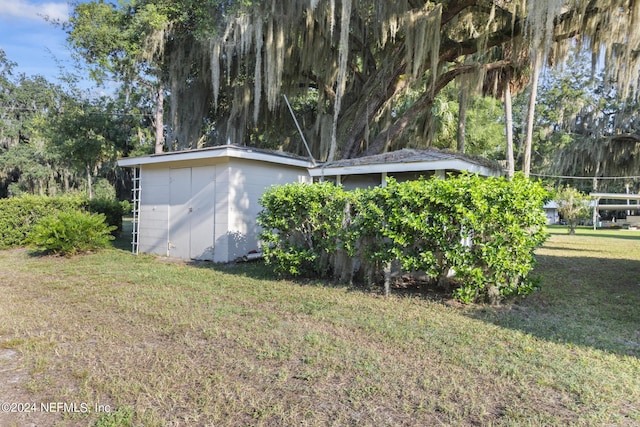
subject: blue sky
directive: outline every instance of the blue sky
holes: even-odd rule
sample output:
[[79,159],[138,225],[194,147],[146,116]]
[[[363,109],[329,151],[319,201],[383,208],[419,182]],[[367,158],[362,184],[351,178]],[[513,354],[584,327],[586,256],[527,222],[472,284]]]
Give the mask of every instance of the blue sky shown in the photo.
[[18,65],[14,70],[14,74],[24,73],[29,76],[39,74],[56,83],[60,72],[58,64],[69,71],[73,71],[73,62],[70,52],[66,47],[66,34],[60,27],[46,21],[45,16],[58,20],[67,21],[71,9],[66,0],[0,0],[0,49],[4,50],[7,58]]

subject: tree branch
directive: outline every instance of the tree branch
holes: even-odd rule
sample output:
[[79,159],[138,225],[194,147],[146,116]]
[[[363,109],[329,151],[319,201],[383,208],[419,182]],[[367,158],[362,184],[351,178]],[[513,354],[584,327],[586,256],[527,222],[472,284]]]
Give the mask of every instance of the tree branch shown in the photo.
[[[457,67],[443,74],[436,80],[433,91],[425,91],[421,97],[406,111],[404,115],[397,120],[389,127],[379,134],[371,144],[364,154],[366,156],[380,153],[384,148],[388,140],[397,138],[406,128],[412,122],[423,112],[429,109],[433,102],[436,94],[457,77],[463,74],[475,71],[478,69],[477,64],[465,64]],[[510,61],[501,60],[490,64],[483,65],[482,68],[488,71],[506,67],[510,65]]]

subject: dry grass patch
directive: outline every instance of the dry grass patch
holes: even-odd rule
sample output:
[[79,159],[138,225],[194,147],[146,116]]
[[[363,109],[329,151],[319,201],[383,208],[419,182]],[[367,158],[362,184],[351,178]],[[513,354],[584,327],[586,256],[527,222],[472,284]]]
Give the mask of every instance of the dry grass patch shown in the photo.
[[[31,421],[40,426],[131,425],[158,426],[177,425],[517,425],[637,425],[640,421],[640,365],[636,346],[630,344],[638,330],[637,289],[630,283],[615,288],[622,304],[635,304],[636,313],[616,314],[615,310],[597,311],[603,298],[612,299],[613,288],[600,291],[588,272],[578,273],[601,259],[624,259],[627,269],[640,262],[636,240],[577,235],[575,241],[558,234],[540,252],[544,289],[530,298],[497,310],[484,307],[455,308],[420,298],[384,297],[346,289],[267,279],[268,272],[260,264],[219,267],[164,262],[147,256],[133,257],[119,249],[76,258],[32,257],[25,251],[0,251],[0,347],[12,351],[12,371],[25,370],[19,387],[1,391],[0,395],[32,402],[86,402],[92,410],[87,413],[0,414],[0,426]],[[627,244],[614,253],[601,249],[619,241]],[[94,412],[95,405],[109,405],[112,413]],[[573,257],[585,263],[579,269]]]

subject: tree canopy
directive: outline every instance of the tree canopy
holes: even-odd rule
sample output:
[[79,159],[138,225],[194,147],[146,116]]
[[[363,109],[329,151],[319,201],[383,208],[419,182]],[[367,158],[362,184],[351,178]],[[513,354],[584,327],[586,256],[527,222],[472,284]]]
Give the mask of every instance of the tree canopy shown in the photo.
[[[294,152],[298,140],[281,96],[285,94],[293,100],[315,156],[322,159],[359,156],[401,146],[429,146],[433,140],[433,103],[436,95],[454,80],[500,97],[506,80],[516,88],[526,80],[531,52],[540,53],[548,65],[562,63],[572,45],[592,53],[595,62],[603,60],[609,79],[615,82],[621,95],[633,95],[638,78],[638,53],[640,46],[640,3],[628,0],[546,0],[542,1],[470,0],[444,1],[405,0],[389,2],[366,0],[326,0],[196,1],[129,0],[115,10],[123,20],[119,28],[131,30],[142,21],[144,30],[133,31],[142,37],[136,42],[138,58],[154,54],[170,97],[170,148],[187,148],[231,142],[252,145],[283,146]],[[279,141],[268,137],[274,129],[279,129]]]
[[[71,48],[89,65],[97,82],[112,78],[123,84],[111,99],[88,99],[68,92],[39,77],[12,76],[13,64],[0,52],[0,172],[5,183],[14,183],[14,190],[43,192],[88,180],[117,156],[146,151],[155,132],[155,151],[197,148],[230,143],[282,150],[307,155],[284,99],[286,95],[316,160],[349,158],[401,148],[437,147],[463,150],[501,160],[528,153],[519,130],[526,109],[523,101],[537,62],[544,65],[536,115],[532,157],[535,173],[597,176],[635,173],[640,166],[637,86],[640,56],[640,2],[629,0],[456,0],[441,1],[404,0],[384,2],[377,0],[97,0],[73,4],[71,19],[65,27]],[[516,147],[508,142],[512,128]],[[32,168],[20,159],[34,159]],[[510,114],[513,94],[515,118]]]
[[91,183],[96,176],[107,177],[113,185],[122,177],[115,167],[116,157],[145,152],[151,147],[149,126],[150,118],[147,98],[134,89],[116,93],[111,96],[89,96],[73,88],[65,88],[51,83],[41,76],[12,75],[14,64],[6,58],[4,52],[0,49],[0,197],[25,193],[48,194],[82,188],[86,188],[91,192]]

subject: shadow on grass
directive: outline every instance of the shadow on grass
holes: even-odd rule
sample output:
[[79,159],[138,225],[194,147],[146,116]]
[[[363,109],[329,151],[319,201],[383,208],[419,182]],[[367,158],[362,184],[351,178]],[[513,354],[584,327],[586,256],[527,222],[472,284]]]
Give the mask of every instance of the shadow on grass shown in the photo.
[[259,280],[285,280],[299,285],[320,286],[324,286],[347,287],[357,289],[359,286],[351,286],[344,284],[337,284],[329,279],[303,277],[301,278],[286,276],[280,276],[275,273],[271,267],[265,264],[264,260],[259,259],[246,262],[232,262],[223,264],[204,261],[193,260],[186,263],[197,268],[205,268],[226,273]]
[[[630,240],[637,240],[640,244],[640,230],[615,229],[609,228],[602,228],[594,230],[590,227],[581,226],[576,229],[576,235],[581,236],[588,236],[617,239]],[[568,235],[568,229],[564,226],[548,226],[547,231],[552,235]]]
[[597,235],[597,236],[616,239],[633,240],[640,242],[640,231],[634,230],[595,230],[597,231],[592,231],[593,235]]
[[123,218],[123,225],[121,233],[112,241],[113,247],[119,249],[131,252],[132,246],[132,231],[133,227],[132,225],[131,218]]
[[583,257],[567,257],[551,255],[538,255],[538,265],[533,273],[541,278],[542,289],[527,297],[497,309],[487,307],[468,310],[470,316],[504,327],[518,330],[545,340],[565,344],[585,346],[620,355],[640,357],[640,279],[640,262],[636,260]]
[[574,252],[596,252],[595,250],[591,250],[575,248],[570,248],[559,246],[545,246],[545,249],[548,250],[556,251],[560,251],[567,252],[565,251]]
[[278,280],[269,267],[265,265],[262,260],[257,260],[249,262],[239,262],[217,263],[206,261],[192,260],[186,262],[186,264],[197,268],[209,269],[221,272],[259,280]]
[[[221,272],[257,280],[280,280],[285,281],[297,286],[337,288],[343,289],[349,292],[379,295],[383,294],[383,287],[381,283],[379,286],[368,286],[355,280],[353,283],[344,283],[327,278],[311,277],[295,277],[284,275],[281,276],[274,272],[271,266],[265,264],[264,260],[255,260],[247,262],[232,262],[224,264],[193,260],[186,264],[197,268],[203,268],[210,269]],[[425,293],[420,289],[415,287],[395,286],[391,292],[395,295],[402,295],[420,297],[425,297]]]
[[[392,294],[400,297],[417,298],[459,307],[462,314],[503,327],[516,330],[551,342],[589,347],[624,356],[640,357],[640,274],[640,262],[636,260],[583,257],[567,257],[554,255],[538,255],[538,265],[533,275],[541,278],[542,289],[527,297],[506,303],[498,308],[480,305],[467,307],[452,302],[450,291],[423,283],[399,282],[392,288]],[[189,264],[199,268],[206,268],[259,280],[278,280],[271,269],[261,261],[221,264],[194,261]],[[382,287],[368,288],[358,284],[344,285],[321,279],[300,279],[282,278],[300,286],[319,286],[342,287],[354,292],[381,294]]]
[[36,258],[57,257],[63,257],[62,255],[53,253],[53,252],[54,251],[29,248],[27,250],[27,255],[32,258]]
[[[599,257],[580,257],[578,252],[597,252],[591,249],[580,249],[558,246],[545,246],[550,253],[537,256],[538,264],[533,274],[541,279],[542,289],[527,297],[506,303],[502,307],[474,306],[461,308],[461,312],[471,317],[506,328],[517,330],[548,341],[589,347],[625,356],[640,357],[640,261],[636,260]],[[259,280],[279,280],[270,267],[259,261],[220,264],[197,261],[185,262],[190,265]],[[396,284],[392,289],[392,294],[442,303],[451,303],[451,290],[439,289],[425,284],[405,282]],[[282,279],[301,286],[322,286],[341,287],[357,292],[380,294],[382,287],[369,288],[359,284],[345,285],[318,278],[294,279],[286,277]],[[640,232],[607,230],[595,230],[580,228],[577,235],[640,241]],[[127,251],[131,251],[131,221],[124,221],[122,235],[114,241],[114,247]],[[549,233],[559,235],[566,234],[566,228],[551,228]]]
[[[289,282],[294,285],[320,287],[340,288],[350,292],[372,295],[384,295],[383,276],[377,277],[375,285],[368,285],[360,278],[354,278],[353,283],[344,283],[328,278],[324,278],[280,276],[274,272],[272,268],[262,260],[256,260],[248,262],[235,262],[224,264],[188,260],[187,265],[199,268],[204,268],[258,280],[281,280]],[[392,278],[391,289],[391,296],[417,299],[461,307],[462,304],[452,299],[452,289],[447,289],[430,282],[418,279],[409,275],[403,275]]]

